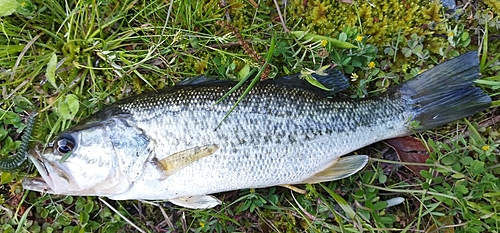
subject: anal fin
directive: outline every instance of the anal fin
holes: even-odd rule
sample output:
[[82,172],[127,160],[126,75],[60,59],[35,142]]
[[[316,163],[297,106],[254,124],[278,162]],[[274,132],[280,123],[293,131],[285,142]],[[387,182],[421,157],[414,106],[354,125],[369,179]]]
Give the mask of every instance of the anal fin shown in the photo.
[[183,197],[167,200],[174,204],[177,205],[187,208],[194,209],[205,209],[212,208],[222,203],[220,200],[212,196],[208,195],[202,195],[198,196]]
[[365,167],[368,161],[368,156],[364,155],[354,155],[350,156],[342,157],[336,160],[328,167],[324,170],[319,172],[308,178],[298,183],[317,183],[336,180],[345,178],[350,176],[356,173]]

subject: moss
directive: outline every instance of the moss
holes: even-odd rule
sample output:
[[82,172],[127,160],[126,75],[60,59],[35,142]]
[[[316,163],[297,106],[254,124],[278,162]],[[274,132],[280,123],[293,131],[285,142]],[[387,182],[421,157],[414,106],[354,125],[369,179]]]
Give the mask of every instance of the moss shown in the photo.
[[422,13],[423,19],[429,22],[441,22],[442,20],[442,13],[441,15],[442,9],[441,11],[442,5],[438,2],[435,1],[431,3],[428,8],[424,8],[422,11]]
[[209,59],[200,60],[196,61],[195,61],[194,65],[193,69],[194,68],[195,73],[200,74],[206,73],[205,72],[206,67],[207,69],[207,60]]
[[235,0],[230,0],[232,1],[227,1],[229,8],[229,12],[231,19],[231,23],[237,28],[241,31],[250,27],[253,27],[251,23],[255,12],[255,8],[249,3],[247,1]]
[[313,7],[311,18],[312,22],[316,24],[322,24],[326,23],[327,19],[327,11],[329,7],[322,3],[318,0],[316,0],[318,3],[316,7],[314,9]]
[[[286,19],[287,26],[292,30],[304,30],[316,34],[334,37],[346,27],[357,28],[362,36],[369,39],[365,42],[380,47],[390,44],[392,39],[398,37],[408,38],[414,33],[419,36],[428,35],[446,35],[447,30],[444,21],[442,8],[439,1],[419,0],[381,0],[359,1],[355,4],[349,4],[334,0],[290,0],[287,9],[282,9]],[[272,28],[262,22],[273,22],[275,26],[279,28],[279,20],[273,1],[261,1],[257,9],[247,0],[227,0],[227,10],[231,18],[231,25],[238,29],[245,41],[249,41],[250,46],[256,53],[261,55],[267,53],[267,46],[258,43],[259,39],[269,37],[268,31]],[[192,12],[190,19],[171,19],[173,24],[182,24],[176,27],[187,28],[200,33],[215,34],[219,36],[233,32],[214,24],[218,20],[226,20],[224,10],[219,6],[220,0],[207,0],[200,4],[174,4],[174,11],[181,11]],[[194,54],[179,54],[179,58],[183,61],[183,71],[175,75],[210,73],[218,73],[212,55],[208,55],[202,50]],[[425,37],[425,47],[433,53],[438,53],[440,49],[448,46],[446,39],[438,36]],[[79,62],[87,57],[80,55],[76,49],[71,49],[70,58]],[[240,47],[222,49],[229,53],[250,55]],[[484,3],[494,10],[498,0],[489,0]],[[214,44],[213,40],[200,39],[199,43]],[[169,68],[169,73],[177,73],[180,68]],[[181,40],[178,43],[189,48],[189,43]],[[238,71],[242,66],[239,61],[234,72]],[[489,47],[495,47],[495,42],[491,42]],[[249,57],[248,61],[258,62]],[[195,60],[190,56],[200,57]],[[200,11],[200,5],[204,10]],[[182,25],[190,22],[190,25]],[[403,46],[405,42],[398,45]],[[280,66],[283,64],[274,64]]]
[[483,0],[482,2],[490,8],[496,16],[500,16],[500,0]]
[[441,48],[444,48],[444,46],[447,42],[447,40],[445,38],[441,37],[434,37],[430,39],[429,39],[426,41],[428,46],[426,47],[433,53],[434,53],[438,54]]
[[303,0],[292,0],[290,6],[289,25],[299,24],[294,30],[309,30],[313,33],[324,35],[335,35],[341,31],[345,26],[354,27],[361,27],[363,35],[370,37],[366,43],[373,43],[377,45],[383,45],[388,42],[400,32],[402,36],[408,36],[414,33],[421,35],[432,34],[436,32],[432,30],[426,25],[432,23],[438,23],[442,21],[441,6],[439,2],[432,2],[425,0],[408,0],[404,1],[398,0],[382,0],[360,1],[356,4],[349,4],[334,0],[310,0],[305,6]]

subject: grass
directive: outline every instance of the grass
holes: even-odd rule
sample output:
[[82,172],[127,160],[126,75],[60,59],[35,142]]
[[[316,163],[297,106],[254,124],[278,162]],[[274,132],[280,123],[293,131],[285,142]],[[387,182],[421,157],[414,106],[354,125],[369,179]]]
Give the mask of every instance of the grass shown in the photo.
[[[327,41],[299,38],[284,32],[273,1],[262,2],[256,9],[247,1],[227,1],[227,7],[221,7],[218,1],[135,1],[97,0],[65,2],[52,0],[21,1],[15,13],[0,19],[0,84],[2,95],[0,114],[0,151],[3,157],[18,150],[29,111],[39,110],[41,119],[33,133],[32,140],[46,144],[57,134],[106,105],[126,96],[172,85],[183,78],[206,74],[222,79],[243,79],[251,69],[259,70],[261,63],[254,54],[264,57],[275,38],[274,52],[264,60],[269,67],[268,78],[299,72],[305,68],[317,69],[334,61],[351,79],[352,87],[344,94],[357,98],[376,94],[450,57],[468,50],[481,51],[481,71],[484,77],[477,83],[494,98],[494,105],[483,113],[418,136],[431,151],[429,160],[422,165],[429,167],[429,171],[422,171],[419,179],[403,166],[404,162],[388,159],[391,152],[380,142],[358,152],[374,157],[369,166],[354,176],[335,182],[299,186],[306,194],[297,193],[281,187],[252,190],[239,190],[215,195],[224,201],[224,205],[208,210],[192,210],[180,208],[166,202],[113,201],[106,198],[47,195],[22,190],[20,183],[23,178],[36,172],[31,164],[12,173],[2,172],[0,195],[0,229],[4,232],[180,232],[184,231],[207,232],[294,232],[298,231],[313,232],[497,232],[500,227],[500,174],[499,158],[498,97],[500,85],[498,47],[498,14],[485,18],[489,9],[481,4],[467,7],[458,21],[450,20],[443,22],[451,32],[438,50],[429,51],[426,41],[434,35],[394,36],[390,43],[375,45],[366,43],[369,36],[361,34],[363,25],[352,25],[331,38],[354,44],[357,48],[337,48]],[[387,199],[404,196],[405,202],[387,209]],[[221,20],[226,21],[229,15],[238,32],[216,23]],[[292,31],[306,30],[299,25],[286,25]],[[287,19],[287,8],[280,8],[283,17]],[[242,49],[241,40],[249,44],[249,49]],[[435,170],[440,176],[431,175]]]

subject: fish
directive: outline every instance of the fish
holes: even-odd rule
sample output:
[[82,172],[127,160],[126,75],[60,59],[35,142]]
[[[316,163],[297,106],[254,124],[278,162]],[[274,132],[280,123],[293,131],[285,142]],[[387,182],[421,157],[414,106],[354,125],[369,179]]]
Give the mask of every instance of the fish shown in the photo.
[[29,157],[41,176],[25,178],[22,184],[24,189],[53,194],[83,196],[101,196],[116,200],[164,200],[183,207],[196,209],[211,208],[223,203],[211,194],[234,190],[326,182],[348,177],[363,169],[369,161],[368,155],[348,154],[361,148],[382,140],[409,135],[438,127],[485,110],[491,105],[491,98],[473,83],[479,76],[478,52],[469,52],[437,65],[414,78],[390,88],[382,94],[365,98],[342,98],[335,95],[349,86],[349,82],[341,72],[333,67],[308,75],[327,88],[319,89],[305,81],[304,73],[257,82],[231,113],[227,115],[244,91],[242,87],[220,100],[234,86],[236,82],[197,78],[154,92],[136,95],[115,102],[59,134],[55,140],[47,145],[39,144],[29,151]]

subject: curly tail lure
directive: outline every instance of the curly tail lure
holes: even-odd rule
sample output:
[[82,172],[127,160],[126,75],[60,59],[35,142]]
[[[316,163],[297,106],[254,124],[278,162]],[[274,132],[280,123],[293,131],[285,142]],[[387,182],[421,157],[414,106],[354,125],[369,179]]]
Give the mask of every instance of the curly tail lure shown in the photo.
[[0,157],[0,171],[9,171],[14,170],[20,166],[27,158],[27,153],[29,142],[31,137],[38,113],[34,112],[29,116],[27,124],[24,133],[21,137],[21,144],[18,150],[16,155],[11,156],[7,157]]

